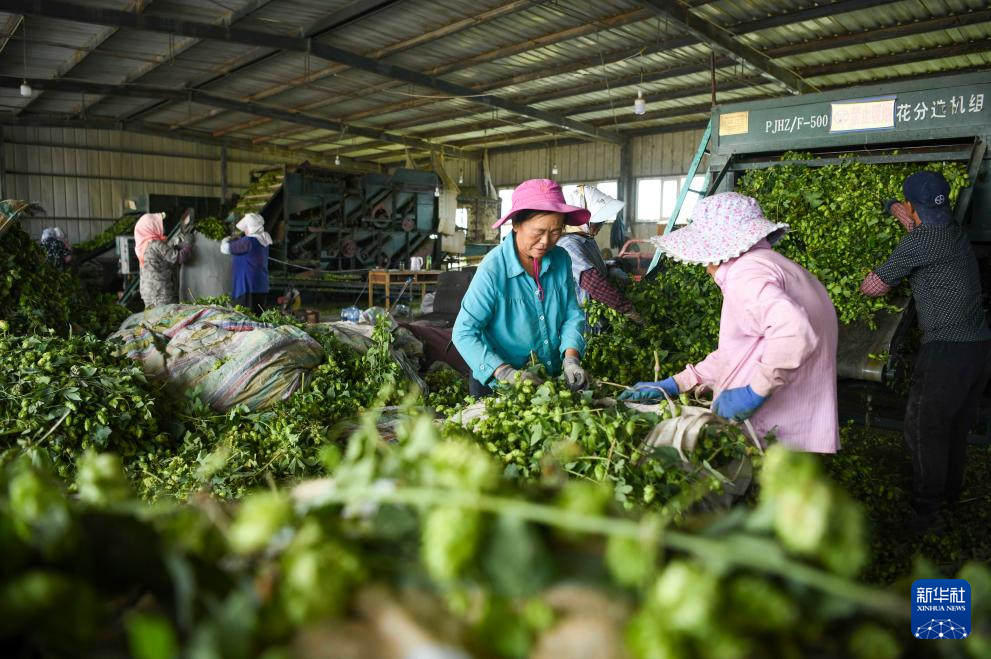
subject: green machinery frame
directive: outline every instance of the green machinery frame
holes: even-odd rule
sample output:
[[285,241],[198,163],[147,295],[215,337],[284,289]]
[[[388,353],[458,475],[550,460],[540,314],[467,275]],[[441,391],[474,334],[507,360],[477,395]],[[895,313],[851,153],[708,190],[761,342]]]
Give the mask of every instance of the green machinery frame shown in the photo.
[[957,220],[966,225],[974,243],[991,242],[991,185],[987,145],[991,135],[991,71],[970,74],[941,76],[905,82],[857,87],[836,91],[721,106],[713,109],[708,171],[711,182],[706,193],[732,190],[737,176],[748,169],[774,166],[780,154],[789,151],[810,151],[815,156],[808,166],[835,164],[841,155],[875,163],[959,160],[967,162],[972,184],[962,192],[957,204]]
[[[813,154],[805,164],[815,166],[835,164],[847,157],[870,163],[921,162],[953,159],[967,163],[971,184],[961,192],[955,211],[957,220],[966,228],[986,275],[991,269],[991,168],[987,145],[991,137],[991,70],[968,74],[938,76],[897,83],[854,87],[835,91],[716,106],[693,165],[697,164],[704,152],[708,154],[704,191],[682,189],[679,202],[690,192],[706,195],[735,189],[737,177],[751,169],[780,165],[780,155],[791,150]],[[896,406],[885,412],[877,384],[889,379],[897,366],[894,358],[881,361],[871,355],[895,354],[902,346],[915,310],[908,303],[902,313],[879,315],[876,329],[855,325],[842,328],[838,358],[839,376],[848,383],[857,407],[879,422],[887,416],[897,419]],[[697,170],[690,172],[685,185],[689,184]]]

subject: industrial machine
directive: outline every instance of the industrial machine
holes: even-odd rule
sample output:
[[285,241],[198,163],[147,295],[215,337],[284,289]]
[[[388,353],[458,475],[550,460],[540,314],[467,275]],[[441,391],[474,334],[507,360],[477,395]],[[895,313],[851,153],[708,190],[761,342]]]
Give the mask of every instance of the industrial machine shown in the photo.
[[323,169],[303,163],[298,165],[256,171],[252,173],[253,184],[239,204],[236,213],[257,212],[265,218],[267,229],[275,241],[271,253],[270,272],[276,286],[289,285],[307,289],[338,290],[349,282],[343,273],[379,268],[398,268],[415,256],[431,256],[438,262],[437,246],[439,179],[434,173],[399,168],[392,174],[372,174],[358,175]]
[[[734,190],[736,179],[749,169],[774,167],[782,154],[789,151],[812,152],[813,158],[805,163],[812,167],[838,163],[840,156],[856,158],[868,163],[919,162],[953,160],[966,161],[972,185],[960,192],[955,216],[968,230],[986,280],[991,272],[991,163],[987,148],[991,133],[991,70],[973,74],[946,76],[904,82],[721,106],[714,109],[707,136],[709,158],[705,194]],[[895,381],[900,367],[909,362],[911,347],[905,343],[914,320],[912,306],[906,302],[902,313],[878,315],[876,330],[855,324],[841,328],[837,373],[849,386],[841,387],[841,405],[846,390],[849,415],[867,414],[883,417],[880,387],[858,384]],[[991,293],[991,286],[985,284],[985,294]],[[901,416],[895,403],[895,418]]]

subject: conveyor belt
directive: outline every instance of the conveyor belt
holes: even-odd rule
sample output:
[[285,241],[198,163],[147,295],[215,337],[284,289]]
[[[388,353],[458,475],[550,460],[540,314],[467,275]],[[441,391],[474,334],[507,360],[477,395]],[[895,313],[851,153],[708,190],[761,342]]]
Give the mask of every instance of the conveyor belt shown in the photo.
[[837,354],[837,374],[840,379],[860,380],[880,383],[891,377],[891,355],[895,354],[914,318],[914,307],[909,300],[902,298],[892,302],[904,310],[898,313],[880,312],[875,317],[876,329],[870,329],[865,321],[860,321],[844,326],[840,325]]

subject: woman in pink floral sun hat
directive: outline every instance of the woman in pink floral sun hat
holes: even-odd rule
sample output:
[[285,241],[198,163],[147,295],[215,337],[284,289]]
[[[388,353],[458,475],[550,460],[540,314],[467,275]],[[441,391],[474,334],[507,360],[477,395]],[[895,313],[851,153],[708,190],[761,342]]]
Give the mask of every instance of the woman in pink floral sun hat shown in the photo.
[[750,418],[758,434],[773,433],[777,440],[798,450],[833,454],[840,448],[836,392],[836,356],[838,325],[835,310],[824,286],[807,270],[771,249],[789,227],[766,219],[756,199],[731,192],[714,195],[699,201],[689,225],[653,241],[667,256],[677,261],[703,265],[724,293],[717,350],[697,364],[688,366],[680,373],[661,382],[639,383],[620,396],[626,399],[649,399],[699,388],[713,391],[713,411],[724,418],[740,420]]
[[497,248],[487,254],[470,283],[452,332],[452,341],[472,371],[468,389],[473,396],[489,395],[496,382],[513,382],[519,379],[536,380],[535,376],[523,370],[535,356],[551,375],[563,374],[570,389],[577,390],[587,387],[589,377],[579,363],[586,344],[583,337],[584,314],[578,303],[568,253],[556,244],[566,225],[578,226],[589,222],[590,211],[566,203],[560,186],[551,179],[535,179],[522,182],[513,192],[511,211],[494,224],[494,228],[512,221],[512,231]]

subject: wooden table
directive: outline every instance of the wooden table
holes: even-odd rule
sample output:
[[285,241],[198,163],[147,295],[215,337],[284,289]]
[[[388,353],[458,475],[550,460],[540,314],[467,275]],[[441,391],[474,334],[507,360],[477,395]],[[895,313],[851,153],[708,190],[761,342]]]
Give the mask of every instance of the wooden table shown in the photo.
[[418,271],[404,270],[370,270],[368,274],[368,307],[374,306],[374,286],[383,285],[385,289],[385,309],[389,311],[391,304],[390,292],[393,285],[397,285],[401,288],[408,278],[412,278],[411,287],[419,285],[421,292],[421,299],[426,294],[428,285],[437,285],[439,276],[444,271],[436,270],[422,270]]

